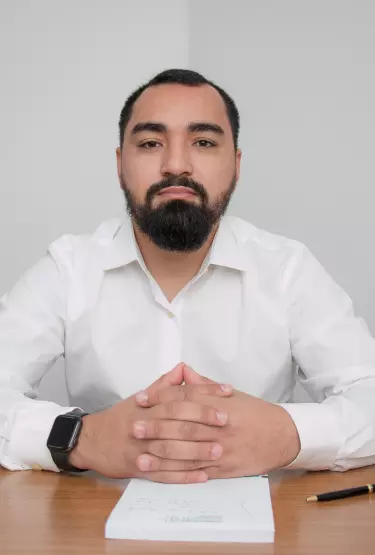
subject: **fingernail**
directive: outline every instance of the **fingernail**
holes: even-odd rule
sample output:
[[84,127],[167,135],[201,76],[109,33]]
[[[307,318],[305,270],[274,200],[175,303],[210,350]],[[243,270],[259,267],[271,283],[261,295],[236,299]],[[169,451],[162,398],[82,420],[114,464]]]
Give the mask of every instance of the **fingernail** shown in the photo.
[[215,459],[219,458],[222,454],[222,446],[219,444],[214,444],[211,450],[211,456],[214,460]]
[[229,384],[221,384],[220,386],[222,391],[226,393],[228,393],[232,392],[232,386]]
[[141,391],[137,393],[136,398],[137,402],[141,404],[143,404],[147,403],[148,397],[148,395],[146,391]]
[[139,421],[137,422],[135,422],[133,426],[133,431],[136,438],[144,438],[146,434],[146,429],[145,422]]
[[150,461],[148,457],[146,456],[141,456],[138,460],[138,466],[141,471],[148,471],[150,467]]
[[216,417],[218,421],[222,424],[226,424],[228,420],[228,416],[227,413],[218,411],[216,414]]
[[208,479],[207,473],[201,472],[197,475],[197,482],[200,483],[206,482]]

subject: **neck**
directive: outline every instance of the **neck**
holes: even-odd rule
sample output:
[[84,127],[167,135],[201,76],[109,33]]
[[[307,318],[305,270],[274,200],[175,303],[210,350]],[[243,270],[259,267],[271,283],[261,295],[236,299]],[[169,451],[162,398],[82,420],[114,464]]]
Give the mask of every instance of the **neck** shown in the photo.
[[211,246],[219,224],[215,225],[207,240],[199,250],[187,253],[185,252],[174,252],[163,250],[152,242],[147,235],[144,234],[133,221],[134,232],[138,245],[146,266],[154,278],[164,290],[163,284],[169,284],[169,288],[176,291],[182,289],[198,272]]

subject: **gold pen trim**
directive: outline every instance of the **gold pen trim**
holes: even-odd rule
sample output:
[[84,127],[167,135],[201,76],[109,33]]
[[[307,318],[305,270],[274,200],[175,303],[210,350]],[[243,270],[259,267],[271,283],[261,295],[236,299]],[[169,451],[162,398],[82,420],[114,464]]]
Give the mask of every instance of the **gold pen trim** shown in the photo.
[[374,492],[374,489],[372,484],[366,484],[366,485],[368,489],[370,494]]
[[309,496],[311,497],[306,498],[306,500],[308,503],[313,502],[317,502],[318,500],[317,496],[315,495],[313,496]]

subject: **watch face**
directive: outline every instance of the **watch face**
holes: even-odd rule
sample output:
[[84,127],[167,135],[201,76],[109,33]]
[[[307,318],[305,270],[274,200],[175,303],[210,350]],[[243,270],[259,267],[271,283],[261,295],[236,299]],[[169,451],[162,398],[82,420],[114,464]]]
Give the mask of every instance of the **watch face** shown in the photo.
[[48,447],[66,451],[71,449],[73,445],[81,426],[81,421],[80,419],[63,416],[58,416],[55,421],[48,440]]

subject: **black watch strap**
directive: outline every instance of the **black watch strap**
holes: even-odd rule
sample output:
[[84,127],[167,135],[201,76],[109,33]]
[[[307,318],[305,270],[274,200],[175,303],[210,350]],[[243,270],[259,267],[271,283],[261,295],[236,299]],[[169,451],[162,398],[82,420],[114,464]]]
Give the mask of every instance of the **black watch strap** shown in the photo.
[[[87,469],[80,469],[70,464],[69,459],[69,455],[76,445],[77,443],[82,426],[82,418],[88,414],[79,409],[75,409],[67,413],[60,415],[56,418],[49,437],[47,441],[47,447],[48,447],[52,458],[55,464],[60,470],[70,472],[76,472],[78,473],[87,471]],[[69,448],[57,447],[51,439],[53,436],[55,427],[58,419],[65,418],[74,418],[75,421],[79,423],[79,429],[74,441]]]
[[69,456],[70,452],[58,451],[51,451],[51,455],[54,462],[58,468],[62,471],[73,472],[77,473],[86,472],[88,469],[80,469],[74,466],[69,463]]

